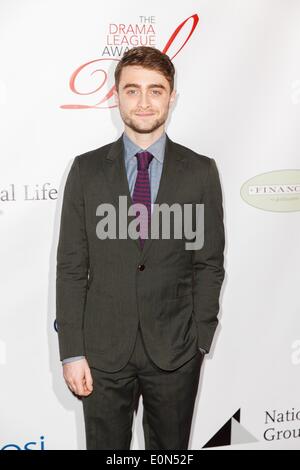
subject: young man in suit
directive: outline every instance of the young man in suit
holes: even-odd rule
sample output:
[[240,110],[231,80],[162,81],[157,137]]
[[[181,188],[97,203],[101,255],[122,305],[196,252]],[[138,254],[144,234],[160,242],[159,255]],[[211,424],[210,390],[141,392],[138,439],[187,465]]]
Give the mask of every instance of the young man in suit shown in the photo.
[[[209,352],[218,321],[219,296],[225,273],[223,265],[224,235],[222,197],[217,167],[214,159],[201,155],[171,140],[165,131],[165,124],[176,93],[174,87],[174,66],[168,56],[155,48],[142,46],[130,49],[122,58],[115,69],[115,97],[124,125],[124,132],[116,141],[76,157],[73,162],[65,185],[57,257],[57,321],[60,353],[64,378],[71,391],[82,398],[85,423],[87,449],[130,449],[133,415],[141,394],[143,398],[143,424],[146,449],[187,449],[201,366],[205,352]],[[143,232],[145,217],[151,227],[154,203],[167,205],[204,204],[204,243],[202,249],[186,250],[185,238],[152,238]],[[119,196],[126,196],[126,211],[134,204],[142,204],[147,212],[141,211],[139,238],[114,236],[105,238],[99,236],[100,205],[110,203],[116,210],[116,220],[120,222],[122,218]]]

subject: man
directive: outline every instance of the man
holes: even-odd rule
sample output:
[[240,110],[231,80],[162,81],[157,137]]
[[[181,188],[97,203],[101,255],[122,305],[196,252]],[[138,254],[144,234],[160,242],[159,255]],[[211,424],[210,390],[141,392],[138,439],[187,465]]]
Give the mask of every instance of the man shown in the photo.
[[[187,449],[194,406],[203,356],[209,351],[218,322],[219,296],[225,272],[223,265],[224,235],[222,197],[218,172],[214,159],[201,155],[172,141],[165,132],[165,124],[176,94],[174,87],[174,67],[169,57],[155,48],[140,46],[126,52],[115,69],[115,96],[125,128],[121,137],[114,142],[75,158],[65,185],[57,258],[57,319],[60,354],[63,365],[64,379],[73,393],[82,397],[86,432],[87,449],[130,449],[133,414],[141,394],[143,398],[143,424],[146,449]],[[204,246],[199,250],[186,250],[185,238],[151,238],[151,232],[144,232],[147,220],[151,228],[154,203],[159,204],[204,204]],[[135,204],[142,204],[147,212],[139,211],[138,237],[99,237],[99,225],[102,204],[110,203],[116,210],[116,221],[125,220],[118,205],[119,196],[128,196],[126,209]]]

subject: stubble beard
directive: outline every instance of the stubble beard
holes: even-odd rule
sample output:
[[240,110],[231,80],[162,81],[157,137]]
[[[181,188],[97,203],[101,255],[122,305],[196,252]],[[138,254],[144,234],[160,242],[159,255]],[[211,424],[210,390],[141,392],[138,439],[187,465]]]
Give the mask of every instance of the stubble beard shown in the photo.
[[140,126],[134,122],[134,119],[132,119],[127,115],[125,115],[120,112],[122,118],[124,123],[132,130],[137,133],[144,134],[152,133],[153,132],[159,128],[166,122],[168,114],[168,110],[160,119],[156,119],[154,123],[150,124],[149,127],[144,127]]

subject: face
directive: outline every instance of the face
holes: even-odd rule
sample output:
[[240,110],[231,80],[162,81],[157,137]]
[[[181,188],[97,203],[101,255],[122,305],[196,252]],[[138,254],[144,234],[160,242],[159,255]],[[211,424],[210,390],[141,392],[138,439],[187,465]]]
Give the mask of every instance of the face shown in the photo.
[[137,133],[145,134],[153,132],[163,126],[167,119],[170,105],[174,102],[176,91],[174,89],[171,94],[169,82],[159,71],[145,69],[141,66],[127,66],[122,69],[119,84],[119,90],[114,92],[115,98],[120,110],[121,117],[125,125]]

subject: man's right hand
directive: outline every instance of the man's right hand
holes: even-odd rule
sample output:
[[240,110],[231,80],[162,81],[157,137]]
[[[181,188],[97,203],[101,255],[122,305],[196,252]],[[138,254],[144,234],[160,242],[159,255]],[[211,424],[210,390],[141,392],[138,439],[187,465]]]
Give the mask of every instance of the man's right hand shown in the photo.
[[72,392],[79,396],[87,396],[91,394],[93,390],[93,381],[88,363],[86,358],[67,363],[63,365],[63,375],[66,382],[68,386]]

